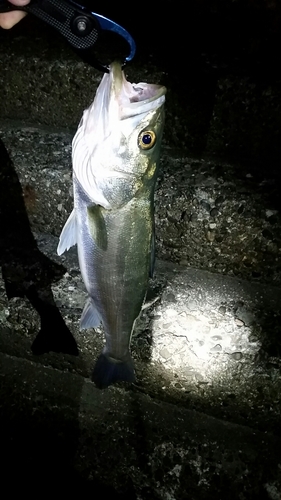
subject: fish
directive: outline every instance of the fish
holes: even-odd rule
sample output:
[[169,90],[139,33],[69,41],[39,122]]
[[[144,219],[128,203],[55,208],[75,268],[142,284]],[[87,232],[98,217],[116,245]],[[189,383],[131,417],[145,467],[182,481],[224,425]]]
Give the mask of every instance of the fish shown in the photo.
[[72,143],[72,152],[74,207],[62,231],[57,250],[59,256],[76,244],[80,269],[88,296],[80,321],[80,330],[94,328],[102,324],[105,335],[105,345],[95,364],[91,379],[101,390],[119,381],[131,383],[135,381],[135,367],[130,351],[131,338],[136,320],[139,316],[145,301],[149,278],[153,275],[155,246],[154,215],[154,193],[159,166],[160,150],[164,124],[164,107],[166,88],[162,85],[143,83],[133,84],[127,81],[122,66],[117,62],[110,64],[109,73],[104,74],[96,93],[93,103],[85,110]]

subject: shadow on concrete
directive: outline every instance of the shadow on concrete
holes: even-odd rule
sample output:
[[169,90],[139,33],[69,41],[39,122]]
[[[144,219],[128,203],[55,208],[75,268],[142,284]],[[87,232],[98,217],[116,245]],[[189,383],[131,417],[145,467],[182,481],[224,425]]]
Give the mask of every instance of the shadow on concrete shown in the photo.
[[[79,422],[79,407],[82,389],[83,379],[76,377],[72,384],[67,384],[67,388],[61,388],[58,376],[51,370],[34,367],[22,364],[20,360],[16,360],[13,371],[5,379],[1,376],[0,391],[1,401],[0,414],[1,422],[0,429],[1,451],[1,485],[8,488],[11,493],[16,494],[28,493],[32,498],[40,492],[47,494],[59,494],[68,495],[72,498],[74,493],[90,495],[94,498],[101,498],[108,494],[112,500],[132,500],[136,498],[133,490],[128,483],[124,486],[122,495],[116,492],[110,482],[105,483],[96,476],[90,462],[91,452],[96,458],[96,465],[98,469],[100,459],[95,441],[89,444],[90,438],[81,430]],[[79,442],[83,447],[83,453],[88,454],[81,457],[79,453]],[[99,435],[99,444],[108,441],[104,437]],[[78,470],[75,466],[76,462],[81,463]],[[102,451],[103,457],[106,452]]]
[[65,272],[64,267],[55,263],[41,253],[38,248],[31,230],[24,202],[22,188],[12,162],[4,145],[0,139],[0,262],[8,300],[14,297],[26,297],[38,313],[41,321],[41,328],[32,345],[33,354],[41,354],[51,351],[79,355],[76,342],[60,314],[54,300],[51,288],[52,282],[59,280]]

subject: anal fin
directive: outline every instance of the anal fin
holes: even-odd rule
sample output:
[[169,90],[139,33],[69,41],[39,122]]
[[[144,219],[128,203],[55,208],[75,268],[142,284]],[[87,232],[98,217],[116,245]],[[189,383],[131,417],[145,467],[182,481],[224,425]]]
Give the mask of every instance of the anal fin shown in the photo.
[[94,328],[100,325],[101,321],[101,319],[96,309],[92,298],[90,297],[89,296],[84,307],[80,321],[80,329],[85,329]]

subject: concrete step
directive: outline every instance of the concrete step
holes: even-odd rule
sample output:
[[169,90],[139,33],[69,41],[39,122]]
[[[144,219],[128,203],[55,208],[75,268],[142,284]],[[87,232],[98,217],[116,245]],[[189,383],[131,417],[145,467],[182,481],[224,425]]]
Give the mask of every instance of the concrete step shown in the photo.
[[27,492],[43,486],[45,492],[90,494],[99,497],[103,494],[109,493],[112,499],[177,499],[181,498],[204,499],[226,498],[269,499],[276,500],[280,498],[280,438],[209,417],[201,413],[152,399],[148,396],[135,391],[124,391],[114,387],[104,391],[97,390],[90,381],[77,374],[44,366],[21,358],[0,354],[1,373],[0,382],[1,406],[1,420],[2,486],[9,486],[11,493]]
[[[281,377],[280,312],[281,308],[280,269],[280,175],[276,165],[281,157],[279,120],[280,90],[277,83],[230,75],[218,76],[192,67],[189,82],[183,81],[181,67],[175,72],[142,53],[128,71],[131,80],[161,82],[169,88],[167,103],[167,121],[156,200],[157,259],[155,277],[151,282],[146,305],[137,323],[132,341],[132,353],[136,364],[137,382],[130,388],[120,385],[101,392],[89,380],[93,364],[103,346],[103,330],[79,332],[79,321],[86,296],[79,270],[75,248],[60,258],[56,255],[58,236],[72,208],[71,161],[71,140],[83,110],[93,99],[101,75],[77,59],[65,44],[33,24],[31,31],[20,27],[13,33],[0,33],[0,135],[9,153],[10,162],[0,142],[0,230],[2,277],[0,281],[1,446],[3,479],[15,492],[30,491],[30,485],[44,485],[45,490],[110,495],[114,499],[158,500],[239,498],[280,500],[280,401]],[[251,163],[220,160],[210,152],[228,156],[229,152],[256,160]],[[33,281],[29,296],[25,295],[25,283]],[[199,156],[190,153],[191,149],[205,153]]]
[[[168,89],[166,109],[166,123],[164,140],[168,146],[184,148],[200,154],[204,151],[225,157],[246,158],[257,163],[264,162],[270,170],[271,164],[278,165],[281,158],[281,141],[280,112],[281,100],[279,76],[266,67],[264,71],[259,66],[254,70],[249,62],[242,61],[220,69],[207,62],[218,54],[212,54],[205,39],[205,50],[187,42],[186,37],[198,36],[198,32],[181,33],[175,38],[163,41],[161,50],[161,29],[158,35],[150,31],[151,42],[149,46],[144,41],[132,19],[128,23],[136,36],[139,49],[133,63],[125,69],[130,81],[147,81],[165,84]],[[29,18],[9,32],[0,31],[0,62],[1,66],[0,81],[1,94],[0,105],[0,118],[22,120],[30,124],[39,124],[75,129],[83,111],[92,101],[102,75],[81,61],[58,35],[33,19]],[[106,39],[97,52],[103,59],[111,61],[113,46]],[[183,73],[183,56],[188,69]],[[170,49],[165,56],[164,41]],[[178,47],[184,46],[185,56]]]
[[[13,460],[17,457],[17,470],[24,485],[33,479],[56,481],[61,470],[60,487],[72,476],[66,487],[91,491],[102,487],[117,498],[183,498],[224,498],[231,488],[230,498],[238,498],[242,491],[245,498],[280,498],[280,406],[281,374],[279,333],[281,301],[280,287],[268,282],[265,272],[257,281],[210,271],[202,264],[202,269],[157,259],[155,277],[151,282],[146,306],[137,323],[132,341],[132,353],[136,364],[137,382],[128,389],[121,385],[103,392],[97,391],[88,379],[95,361],[103,346],[103,330],[79,332],[79,321],[86,296],[79,270],[75,248],[62,257],[56,255],[59,232],[72,207],[70,150],[71,134],[34,127],[1,125],[1,135],[9,152],[11,163],[1,145],[1,235],[5,242],[1,257],[3,278],[0,282],[1,378],[4,454],[6,458],[5,477],[10,478],[14,471]],[[189,179],[199,175],[193,189],[203,198],[203,189],[217,197],[215,169],[212,163],[192,158],[175,157],[167,148],[163,154],[162,170],[156,198],[157,234],[167,231],[174,222],[169,214],[165,218],[160,214],[165,200],[184,211],[188,193],[184,197],[177,194],[184,185],[185,171]],[[228,168],[236,171],[233,165],[222,163],[219,169],[219,176]],[[205,211],[207,202],[204,195],[205,202],[197,205],[199,215]],[[24,282],[34,283],[26,297]],[[199,237],[193,255],[202,250]],[[51,460],[46,460],[50,449],[55,450]],[[158,255],[163,256],[161,245],[158,241]],[[190,193],[190,203],[194,203],[194,194]],[[196,219],[192,223],[196,235]],[[22,452],[27,458],[23,465]],[[211,259],[214,269],[217,260]],[[252,210],[249,202],[245,210]],[[258,224],[254,217],[250,223]],[[41,457],[42,463],[33,457]]]
[[[258,170],[253,166],[222,161],[207,156],[200,158],[188,155],[186,150],[174,150],[163,146],[161,157],[161,165],[155,201],[156,215],[157,254],[159,258],[185,265],[258,281],[280,284],[281,278],[281,237],[280,200],[278,178],[270,172]],[[0,122],[1,136],[9,152],[23,189],[26,209],[33,230],[58,236],[72,208],[72,186],[71,145],[73,133],[22,124]]]
[[[256,251],[256,231],[263,218],[254,211],[258,203],[263,203],[263,193],[256,194],[252,206],[249,201],[245,208],[252,216],[244,217],[237,209],[236,222],[240,219],[239,231],[227,233],[230,243],[228,256],[217,250],[223,248],[223,243],[201,238],[206,224],[206,191],[212,201],[222,195],[226,211],[214,203],[222,227],[233,224],[226,207],[237,206],[237,192],[232,192],[232,187],[240,184],[243,197],[243,179],[232,180],[228,192],[230,200],[217,187],[223,174],[229,168],[235,173],[235,167],[229,164],[222,164],[216,173],[216,165],[201,160],[177,158],[166,149],[163,156],[162,171],[156,196],[156,232],[158,263],[148,299],[149,305],[143,312],[137,325],[131,348],[138,365],[140,387],[153,396],[185,404],[200,405],[200,409],[238,423],[248,423],[264,430],[269,425],[275,432],[279,425],[280,411],[278,393],[280,389],[280,347],[279,330],[281,299],[277,266],[273,282],[267,270],[272,263],[262,259],[259,268],[263,271],[255,280],[247,281],[254,269],[249,266],[238,273],[232,262],[244,260],[241,252],[244,239],[248,238],[248,253]],[[87,377],[103,344],[103,334],[79,333],[79,321],[86,297],[79,270],[75,248],[60,258],[56,253],[59,234],[72,208],[71,163],[71,135],[33,127],[13,127],[2,127],[1,133],[13,163],[2,157],[2,228],[9,244],[2,258],[4,268],[1,289],[2,353],[33,359],[30,348],[40,328],[40,319],[35,310],[38,305],[36,296],[22,299],[21,282],[34,280],[38,294],[58,307],[76,342],[65,328],[63,321],[54,313],[52,320],[62,332],[58,342],[66,342],[70,353],[78,347],[83,354],[77,361],[67,359],[65,367]],[[193,206],[199,215],[197,219],[172,218],[170,211],[184,212],[187,206]],[[190,259],[178,265],[174,254],[165,252],[173,245]],[[50,362],[61,368],[62,357],[55,355],[54,359],[44,355],[38,362]],[[182,235],[179,241],[173,232],[174,226],[180,229]],[[61,350],[52,337],[50,350]],[[6,296],[8,281],[11,288],[11,300]],[[193,190],[186,188],[190,179],[194,179]],[[245,184],[253,179],[244,175]],[[54,328],[48,321],[45,330]],[[193,201],[199,198],[197,205]]]

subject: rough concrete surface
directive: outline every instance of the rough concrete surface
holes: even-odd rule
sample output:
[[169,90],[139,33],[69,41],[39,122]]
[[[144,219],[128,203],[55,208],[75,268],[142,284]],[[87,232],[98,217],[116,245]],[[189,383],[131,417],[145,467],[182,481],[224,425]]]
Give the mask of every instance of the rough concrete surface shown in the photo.
[[[202,158],[189,157],[186,152],[163,147],[161,159],[161,167],[156,194],[156,221],[157,255],[161,258],[185,265],[267,282],[281,283],[281,265],[280,261],[281,245],[280,231],[281,227],[279,186],[277,174],[266,168],[261,169],[256,165],[231,163],[206,156]],[[8,125],[2,124],[2,136],[9,151],[24,191],[25,203],[32,228],[59,236],[61,229],[72,209],[71,150],[71,141],[73,134],[16,124],[8,121]]]
[[[4,425],[1,430],[4,478],[17,478],[24,490],[39,480],[46,490],[73,492],[88,493],[97,497],[109,493],[114,498],[143,499],[204,498],[224,498],[226,494],[230,498],[280,498],[279,491],[280,466],[278,462],[280,455],[280,439],[263,433],[208,417],[203,414],[153,400],[148,396],[132,391],[125,391],[112,388],[107,391],[99,391],[88,381],[79,375],[38,365],[33,362],[1,354],[2,369],[5,373],[5,380],[1,385],[1,396],[6,402],[4,409]],[[15,484],[10,484],[13,493]]]
[[[64,445],[70,446],[73,454],[71,465],[75,471],[74,482],[100,479],[128,498],[208,498],[223,497],[232,485],[232,498],[278,498],[280,453],[273,434],[280,439],[280,348],[279,327],[281,303],[280,289],[276,285],[250,282],[238,278],[163,261],[157,261],[155,277],[151,282],[146,305],[136,326],[132,342],[132,353],[136,363],[137,383],[128,391],[113,388],[104,396],[94,389],[88,379],[95,360],[103,345],[102,330],[79,332],[79,321],[86,296],[80,274],[75,248],[59,259],[56,253],[59,231],[71,209],[70,135],[33,128],[12,129],[11,124],[2,128],[2,134],[21,183],[24,204],[39,251],[54,262],[63,264],[64,270],[52,285],[53,298],[70,333],[78,347],[79,356],[51,352],[37,356],[30,350],[38,332],[44,330],[44,316],[36,305],[35,299],[15,296],[7,300],[4,281],[1,282],[1,345],[3,374],[4,410],[9,438],[16,442],[25,425],[29,426],[30,412],[36,423],[36,431],[29,430],[31,443],[31,468],[25,473],[30,475],[33,465],[33,453],[38,453],[36,440],[48,414],[48,430],[64,457],[65,475],[70,466],[64,455]],[[114,411],[119,424],[112,424],[104,416],[81,411],[81,407],[95,407],[101,397],[107,416],[112,405],[111,396],[115,398]],[[160,414],[167,413],[163,430],[149,405],[154,400]],[[76,429],[76,443],[68,443],[69,434],[57,430],[60,425]],[[135,413],[147,416],[137,422],[127,414],[132,399]],[[60,337],[60,322],[47,323],[56,337]],[[46,351],[64,351],[64,345],[57,348],[51,337]],[[213,435],[206,435],[210,418],[208,414],[222,420],[210,420],[214,424]],[[221,425],[235,435],[234,443],[222,434]],[[191,415],[201,423],[196,434],[190,425]],[[61,380],[68,377],[70,386],[66,392],[60,388]],[[179,421],[185,429],[188,421],[188,434],[183,439]],[[57,478],[54,464],[48,464],[52,478]],[[101,455],[106,455],[105,463],[110,463],[110,480]],[[49,388],[55,392],[55,402],[49,403]],[[95,448],[101,432],[105,443]],[[128,432],[134,444],[127,449]],[[156,207],[156,220],[161,223],[161,215]],[[97,426],[96,418],[107,421]],[[150,430],[150,426],[158,430],[157,436]],[[8,417],[11,407],[13,411],[12,421]],[[112,438],[112,433],[118,431],[118,438]],[[201,412],[200,417],[194,416],[193,411]],[[123,457],[116,462],[116,452]],[[82,488],[92,488],[87,481]],[[173,429],[178,441],[171,435]],[[124,409],[124,396],[128,401]],[[117,452],[120,441],[122,450]],[[73,416],[73,405],[77,411]]]
[[[129,2],[99,10],[127,26],[137,40],[138,54],[132,65],[126,69],[130,80],[160,82],[168,86],[165,136],[155,200],[157,251],[155,277],[151,280],[145,304],[134,331],[131,348],[136,367],[137,382],[130,386],[120,384],[101,392],[90,382],[91,369],[104,344],[102,328],[79,332],[79,321],[86,297],[74,248],[59,258],[56,253],[58,237],[72,207],[71,140],[83,110],[92,100],[101,75],[74,56],[66,44],[33,19],[27,19],[11,32],[0,31],[0,263],[3,269],[0,283],[0,399],[1,485],[10,494],[59,494],[130,500],[281,499],[281,434],[280,423],[281,357],[280,324],[281,311],[280,166],[281,153],[279,45],[281,12],[276,2],[192,1],[185,16],[176,9],[162,9],[160,24],[157,4],[151,6],[143,28],[142,17],[132,16]],[[104,45],[102,56],[111,55],[112,46]],[[175,26],[176,34],[170,28],[163,37],[163,27]]]

